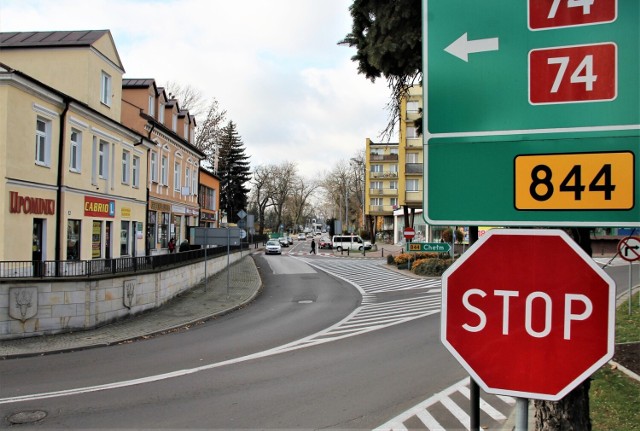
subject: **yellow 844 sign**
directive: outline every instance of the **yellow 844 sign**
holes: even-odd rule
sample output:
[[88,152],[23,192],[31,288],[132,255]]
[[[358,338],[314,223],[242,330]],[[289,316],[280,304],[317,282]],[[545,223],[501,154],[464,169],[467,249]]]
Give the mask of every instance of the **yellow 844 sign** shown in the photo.
[[604,152],[599,153],[550,154],[538,155],[522,155],[515,158],[514,174],[515,180],[514,192],[516,210],[627,210],[634,207],[634,154],[630,152]]

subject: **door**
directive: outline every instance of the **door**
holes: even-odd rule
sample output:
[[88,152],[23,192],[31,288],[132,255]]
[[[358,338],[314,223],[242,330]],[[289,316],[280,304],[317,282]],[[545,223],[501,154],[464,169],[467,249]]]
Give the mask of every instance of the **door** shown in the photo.
[[37,277],[42,276],[43,272],[43,266],[42,262],[43,258],[43,230],[44,220],[40,219],[34,218],[33,223],[32,248],[32,255],[33,275]]
[[112,222],[107,220],[106,224],[105,237],[105,259],[111,259],[111,238]]

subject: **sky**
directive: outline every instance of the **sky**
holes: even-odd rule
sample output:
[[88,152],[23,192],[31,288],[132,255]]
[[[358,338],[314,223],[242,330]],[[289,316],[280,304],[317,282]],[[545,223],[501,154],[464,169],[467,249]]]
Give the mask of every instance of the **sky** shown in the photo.
[[385,80],[380,79],[373,83],[357,72],[357,64],[350,60],[356,49],[336,44],[351,31],[350,0],[0,0],[0,31],[110,30],[125,68],[124,78],[154,78],[160,86],[171,81],[198,89],[207,100],[216,99],[236,126],[252,166],[294,162],[300,175],[307,178],[320,178],[341,161],[347,162],[365,147],[366,138],[377,141],[388,120],[387,105],[390,93]]

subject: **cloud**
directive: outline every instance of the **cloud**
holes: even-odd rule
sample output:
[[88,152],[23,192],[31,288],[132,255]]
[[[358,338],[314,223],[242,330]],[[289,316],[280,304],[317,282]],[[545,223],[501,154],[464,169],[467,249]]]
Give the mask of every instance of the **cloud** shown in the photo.
[[215,97],[237,126],[253,165],[291,161],[297,163],[301,174],[310,176],[331,169],[340,159],[347,160],[364,147],[366,137],[376,139],[387,123],[386,105],[389,93],[384,80],[373,84],[357,72],[357,66],[349,59],[355,52],[350,48],[336,45],[350,30],[349,0],[140,0],[3,0],[0,6],[0,31],[27,31],[101,29],[111,30],[128,78],[155,78],[161,85],[171,80],[200,89],[207,98]]

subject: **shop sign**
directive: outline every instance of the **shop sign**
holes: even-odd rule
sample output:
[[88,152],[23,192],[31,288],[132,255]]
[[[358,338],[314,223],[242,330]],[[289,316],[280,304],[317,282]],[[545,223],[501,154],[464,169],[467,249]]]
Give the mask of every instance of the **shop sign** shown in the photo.
[[36,214],[55,215],[55,200],[52,199],[36,198],[28,196],[21,196],[16,192],[10,192],[10,213]]
[[153,211],[170,212],[171,212],[171,205],[163,203],[152,201],[149,204],[149,210]]
[[84,216],[105,217],[115,217],[115,201],[100,198],[85,196],[84,201]]
[[122,207],[121,210],[121,217],[124,218],[130,218],[131,216],[131,208],[127,207]]

